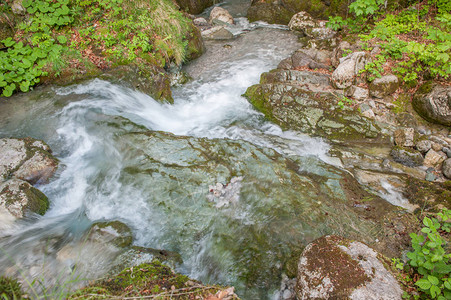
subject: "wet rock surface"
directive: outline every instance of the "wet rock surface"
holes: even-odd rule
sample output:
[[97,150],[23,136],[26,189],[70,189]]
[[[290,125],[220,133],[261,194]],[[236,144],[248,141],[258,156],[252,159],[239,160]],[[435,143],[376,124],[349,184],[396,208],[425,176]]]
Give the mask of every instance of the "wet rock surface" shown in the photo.
[[352,241],[336,236],[325,236],[314,241],[305,248],[299,261],[296,289],[298,299],[394,299],[402,299],[402,290],[398,282],[393,276],[384,266],[380,260],[377,252],[360,242]]
[[[126,134],[118,139],[118,144],[132,159],[129,167],[125,167],[121,180],[127,181],[133,178],[137,182],[159,182],[150,190],[143,190],[149,202],[158,207],[159,214],[182,214],[193,215],[179,238],[174,235],[174,244],[182,243],[182,257],[193,248],[193,238],[205,230],[213,232],[211,242],[222,249],[219,253],[227,252],[230,259],[225,260],[210,253],[206,264],[231,264],[241,270],[237,275],[250,285],[263,279],[268,284],[267,288],[279,284],[270,280],[282,271],[289,258],[323,231],[341,232],[348,236],[358,237],[372,244],[377,248],[393,254],[399,251],[392,246],[400,246],[399,241],[405,239],[399,232],[391,231],[389,224],[395,218],[403,224],[409,219],[408,215],[395,216],[398,209],[376,196],[369,196],[365,190],[361,189],[355,180],[344,172],[313,159],[301,158],[286,159],[270,149],[260,149],[246,142],[226,140],[211,140],[177,136],[156,132]],[[158,225],[167,228],[176,227],[171,218],[161,216],[160,220],[168,220]],[[353,220],[349,227],[339,220],[345,214]],[[171,199],[160,204],[159,195],[171,193]],[[372,236],[373,226],[380,228],[384,234]],[[366,197],[372,199],[363,206],[355,204]],[[202,260],[199,267],[214,273]],[[184,190],[174,189],[183,181]],[[258,246],[252,246],[255,240],[259,241]],[[240,239],[232,238],[239,233]],[[285,245],[283,249],[275,245]],[[257,228],[266,228],[262,232]],[[358,232],[352,228],[359,228]]]
[[[257,109],[264,113],[267,118],[286,129],[290,128],[311,134],[326,137],[332,140],[344,140],[383,139],[379,128],[371,121],[345,106],[342,110],[336,105],[339,100],[330,85],[330,76],[326,74],[304,71],[275,69],[267,73],[262,74],[260,84],[250,87],[244,94]],[[283,67],[290,67],[289,62]]]
[[23,218],[28,210],[43,215],[48,208],[49,204],[47,197],[31,185],[37,183],[41,184],[46,183],[56,170],[58,164],[58,160],[52,156],[50,148],[44,142],[29,138],[21,139],[5,138],[0,140],[0,215],[5,219],[0,226],[2,229],[9,228],[16,219]]

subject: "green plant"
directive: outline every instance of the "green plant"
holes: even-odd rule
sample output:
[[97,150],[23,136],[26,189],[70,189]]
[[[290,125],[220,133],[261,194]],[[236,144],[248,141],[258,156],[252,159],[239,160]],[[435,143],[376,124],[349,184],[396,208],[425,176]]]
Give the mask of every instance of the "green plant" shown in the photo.
[[437,215],[439,219],[426,217],[423,220],[424,227],[421,230],[422,234],[410,233],[413,251],[408,253],[409,263],[420,276],[422,277],[414,283],[422,292],[433,299],[451,299],[451,279],[449,276],[451,272],[451,266],[450,262],[451,254],[445,251],[448,242],[445,238],[441,236],[440,231],[444,231],[449,232],[450,228],[448,221],[451,219],[451,210],[444,209],[441,213]]
[[338,105],[340,109],[344,109],[345,106],[348,106],[352,104],[353,102],[353,100],[346,97],[347,96],[342,96],[342,97],[337,104]]
[[11,300],[22,299],[23,292],[22,291],[21,284],[16,280],[8,277],[2,276],[0,276],[0,300]]

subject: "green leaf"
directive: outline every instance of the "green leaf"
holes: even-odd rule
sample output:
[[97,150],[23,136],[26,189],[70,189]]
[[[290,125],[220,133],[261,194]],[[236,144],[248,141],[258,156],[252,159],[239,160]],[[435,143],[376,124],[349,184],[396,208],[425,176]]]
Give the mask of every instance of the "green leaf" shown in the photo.
[[66,44],[67,42],[67,38],[63,35],[59,35],[61,36],[57,36],[57,38],[58,42],[62,44]]
[[30,60],[29,60],[25,58],[23,59],[22,60],[23,67],[27,69],[31,67],[32,64],[31,64]]
[[430,287],[430,293],[433,298],[436,298],[439,294],[440,296],[441,292],[440,288],[435,285],[434,285]]
[[431,231],[430,228],[426,227],[423,227],[421,230],[421,232],[425,233],[429,233]]
[[33,2],[33,0],[23,0],[22,3],[22,5],[24,8],[28,8]]
[[2,40],[2,42],[6,47],[10,47],[14,45],[16,43],[11,37],[7,37],[9,38]]
[[426,217],[423,219],[423,224],[428,227],[431,227],[433,224],[432,220],[430,218]]
[[428,275],[428,280],[431,284],[436,285],[440,284],[439,283],[439,279],[437,277],[430,275]]
[[423,290],[427,290],[431,287],[431,283],[427,280],[423,278],[423,279],[418,280],[415,284],[416,285],[421,289]]
[[450,284],[449,280],[445,281],[444,284],[445,288],[448,288],[446,289],[451,290],[451,282]]

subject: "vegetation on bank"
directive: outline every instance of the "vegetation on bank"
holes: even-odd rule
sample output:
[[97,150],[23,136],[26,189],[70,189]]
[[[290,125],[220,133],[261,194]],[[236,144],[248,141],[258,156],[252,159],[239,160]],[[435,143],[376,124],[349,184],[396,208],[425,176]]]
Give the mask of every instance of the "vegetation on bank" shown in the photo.
[[359,33],[359,37],[362,42],[363,49],[372,53],[373,57],[372,62],[368,63],[363,71],[367,73],[367,78],[370,82],[376,78],[388,73],[393,72],[400,77],[405,84],[409,87],[417,86],[421,81],[433,79],[440,81],[447,81],[451,74],[451,1],[445,0],[437,0],[411,1],[410,6],[392,11],[387,11],[384,0],[357,0],[349,5],[350,18],[344,19],[338,16],[329,18],[328,26],[333,29],[342,31],[343,36]]
[[420,233],[411,233],[412,251],[407,253],[407,263],[405,264],[399,259],[393,259],[393,266],[401,272],[397,279],[404,285],[406,291],[403,298],[408,299],[437,299],[442,300],[451,299],[451,251],[449,242],[451,227],[451,210],[447,209],[443,209],[442,211],[430,217],[426,216],[422,219],[423,226]]
[[1,0],[0,23],[8,24],[14,34],[2,40],[0,46],[0,96],[10,97],[15,91],[27,92],[44,78],[56,78],[62,75],[82,75],[98,72],[114,66],[133,63],[140,67],[151,66],[166,68],[172,64],[179,65],[196,50],[189,45],[189,40],[195,29],[191,22],[183,13],[178,11],[171,0],[130,1],[118,0],[24,0],[17,7],[17,1]]

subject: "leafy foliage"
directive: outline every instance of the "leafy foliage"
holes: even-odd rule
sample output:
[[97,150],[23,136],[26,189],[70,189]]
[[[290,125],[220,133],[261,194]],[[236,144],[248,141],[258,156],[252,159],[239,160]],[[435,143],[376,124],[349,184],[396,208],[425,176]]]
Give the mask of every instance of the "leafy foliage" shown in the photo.
[[40,81],[40,76],[44,76],[48,73],[42,70],[45,66],[58,59],[65,48],[64,44],[68,39],[64,36],[55,36],[51,29],[70,24],[73,20],[71,13],[67,5],[70,0],[61,0],[55,3],[50,0],[41,0],[39,1],[23,0],[23,6],[31,16],[29,22],[20,24],[19,28],[24,31],[24,41],[17,42],[10,37],[1,42],[9,49],[5,52],[0,52],[0,86],[3,90],[1,95],[7,97],[11,96],[16,89],[26,92],[34,85]]
[[71,60],[77,66],[84,64],[83,59],[102,69],[114,64],[123,64],[127,63],[148,64],[164,67],[172,63],[181,64],[184,60],[188,42],[187,37],[191,30],[189,19],[176,9],[170,0],[133,1],[115,0],[22,0],[27,14],[22,23],[18,24],[15,39],[9,38],[2,41],[8,51],[0,52],[0,96],[10,97],[17,89],[26,92],[40,81],[41,76],[57,76],[68,64],[67,56],[72,54]]
[[[368,32],[360,35],[361,39],[375,45],[379,45],[381,50],[374,61],[365,66],[365,73],[367,71],[369,82],[382,75],[384,63],[391,61],[395,63],[394,71],[403,78],[404,82],[414,85],[425,77],[443,79],[448,79],[451,74],[451,13],[451,1],[439,0],[431,0],[422,2],[396,13],[383,13],[384,0],[358,0],[350,4],[349,10],[353,17],[344,20],[340,17],[331,17],[327,25],[334,30],[345,29],[351,32]],[[374,25],[369,26],[369,21],[378,18]],[[371,51],[374,47],[368,47],[367,50]]]
[[437,215],[439,219],[424,217],[423,222],[424,226],[421,230],[422,234],[410,233],[413,251],[408,253],[409,263],[420,276],[422,277],[414,283],[418,288],[430,298],[443,300],[447,299],[451,299],[451,266],[450,262],[451,254],[445,251],[448,241],[439,233],[442,232],[450,233],[451,210],[445,209]]

